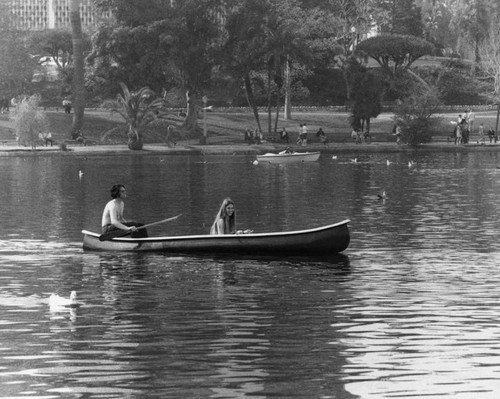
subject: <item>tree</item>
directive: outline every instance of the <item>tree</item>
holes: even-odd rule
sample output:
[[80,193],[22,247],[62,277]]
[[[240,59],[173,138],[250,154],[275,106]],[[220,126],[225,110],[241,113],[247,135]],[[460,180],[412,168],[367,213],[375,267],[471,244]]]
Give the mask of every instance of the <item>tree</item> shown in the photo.
[[222,52],[224,59],[223,65],[226,72],[243,81],[247,102],[249,106],[252,110],[258,127],[259,132],[262,132],[257,105],[254,94],[254,81],[255,71],[262,70],[263,58],[263,47],[264,37],[262,24],[263,16],[270,13],[270,3],[265,0],[243,0],[234,5],[231,12],[227,17],[226,28],[228,33],[228,37]]
[[495,23],[490,26],[487,39],[483,42],[479,48],[481,59],[481,66],[484,73],[493,80],[493,93],[496,101],[500,101],[500,23]]
[[348,65],[351,90],[351,98],[352,102],[351,111],[351,124],[353,128],[364,130],[369,134],[370,130],[370,124],[371,118],[376,118],[382,111],[381,99],[384,92],[383,88],[383,84],[380,78],[376,75],[374,71],[368,69],[359,63],[354,57],[349,57],[349,67]]
[[15,31],[0,31],[0,53],[3,55],[0,58],[0,82],[4,82],[8,86],[11,93],[19,95],[25,92],[27,84],[31,81],[34,73],[39,66],[36,62],[29,54],[25,46],[21,32]]
[[[210,87],[212,74],[218,67],[217,60],[220,49],[221,23],[224,17],[224,11],[221,7],[223,0],[191,0],[179,1],[154,0],[146,6],[140,2],[130,0],[116,1],[100,1],[100,4],[110,7],[119,18],[117,24],[105,26],[98,32],[93,53],[89,59],[92,63],[94,72],[102,82],[107,75],[113,78],[115,84],[117,76],[123,75],[123,82],[142,82],[154,80],[158,82],[154,87],[161,87],[167,89],[174,87],[181,87],[186,94],[187,115],[183,125],[185,130],[201,133],[198,123],[198,112],[201,108],[201,97]],[[148,6],[153,5],[154,13],[147,11]],[[130,16],[131,10],[137,10],[136,14]]]
[[11,112],[10,117],[13,123],[14,131],[20,143],[24,145],[31,145],[32,149],[36,149],[36,142],[37,144],[39,134],[48,131],[48,120],[46,114],[39,108],[40,99],[40,95],[35,95],[26,98],[13,108]]
[[451,22],[452,25],[459,34],[462,37],[472,46],[474,57],[474,61],[476,65],[480,63],[480,46],[485,39],[490,25],[490,16],[498,6],[496,0],[474,0],[470,1],[456,0],[454,17]]
[[[293,59],[305,62],[311,58],[304,41],[307,32],[302,28],[306,25],[299,23],[306,20],[305,15],[301,9],[297,6],[294,0],[272,3],[271,12],[264,20],[265,22],[263,27],[264,39],[264,44],[263,48],[267,69],[268,93],[268,134],[273,130],[276,134],[279,117],[280,105],[280,93],[283,87],[284,79],[284,69],[289,70],[291,63]],[[272,127],[271,106],[272,94],[271,82],[274,82],[276,89],[276,113],[274,129]],[[287,80],[285,88],[289,89],[291,83]]]
[[93,37],[93,49],[87,58],[91,77],[89,86],[94,93],[106,96],[114,95],[118,89],[120,81],[131,87],[138,87],[145,86],[162,88],[167,85],[167,77],[169,75],[168,56],[169,41],[174,39],[163,33],[163,23],[157,22],[151,25],[141,25],[133,27],[125,26],[112,22],[101,25]]
[[421,11],[421,7],[418,7],[415,0],[374,0],[373,7],[377,10],[373,14],[382,33],[385,33],[407,35],[421,37],[423,33],[423,28]]
[[0,52],[2,55],[0,58],[0,84],[7,87],[10,95],[19,95],[25,91],[27,83],[31,82],[34,73],[38,66],[26,47],[25,37],[24,33],[15,28],[15,17],[10,13],[8,5],[1,1],[0,6]]
[[412,146],[416,146],[422,143],[426,143],[432,141],[432,135],[436,133],[440,125],[440,118],[433,117],[441,104],[437,90],[433,89],[427,90],[425,89],[421,91],[416,91],[411,95],[400,102],[395,112],[395,123],[401,127],[403,137],[408,144]]
[[119,82],[123,92],[117,95],[116,101],[106,101],[106,105],[112,107],[112,112],[118,112],[124,119],[128,128],[128,147],[132,150],[142,150],[143,146],[142,128],[157,119],[166,116],[163,99],[159,98],[155,99],[156,93],[148,87],[144,87],[135,92],[129,90],[125,83]]
[[[268,105],[268,132],[276,130],[281,103],[281,96],[284,91],[286,108],[285,114],[290,116],[290,94],[292,87],[292,75],[294,67],[308,63],[311,59],[311,52],[306,41],[310,28],[308,16],[295,0],[282,0],[277,2],[268,0],[240,0],[231,10],[227,18],[226,28],[228,35],[225,47],[227,71],[237,78],[243,80],[249,105],[254,111],[254,116],[261,131],[257,109],[254,98],[253,87],[256,81],[255,77],[263,73],[265,77]],[[276,112],[276,117],[273,129],[271,113],[273,98],[275,98]]]
[[434,46],[425,40],[417,37],[404,35],[391,35],[385,34],[366,39],[357,46],[357,51],[364,53],[378,62],[383,69],[389,76],[393,77],[399,72],[408,70],[415,61],[425,55],[432,54]]
[[31,34],[28,41],[28,46],[37,57],[42,61],[39,62],[43,63],[47,55],[53,59],[59,69],[63,69],[67,67],[72,63],[73,55],[73,50],[72,35],[70,31],[66,30],[46,30],[42,31],[36,31]]
[[81,135],[81,130],[83,125],[83,121],[85,105],[85,94],[84,71],[83,36],[79,8],[80,0],[70,0],[70,16],[72,31],[72,36],[74,60],[73,89],[74,97],[74,106],[73,123],[71,131],[72,138],[75,138]]

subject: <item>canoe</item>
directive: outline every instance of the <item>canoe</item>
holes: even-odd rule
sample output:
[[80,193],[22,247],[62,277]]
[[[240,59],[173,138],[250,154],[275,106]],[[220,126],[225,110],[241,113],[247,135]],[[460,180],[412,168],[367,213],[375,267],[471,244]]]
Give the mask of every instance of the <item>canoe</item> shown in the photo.
[[308,162],[313,162],[318,160],[320,156],[320,152],[295,152],[291,153],[281,154],[272,153],[268,153],[261,155],[257,155],[257,162],[282,163]]
[[335,254],[343,251],[348,247],[350,239],[348,224],[351,220],[345,220],[338,223],[311,229],[295,231],[225,235],[207,235],[173,236],[140,238],[122,237],[100,242],[98,233],[82,230],[83,236],[83,250],[106,251],[155,252],[188,253],[229,253],[262,255],[280,254],[298,256],[323,255]]

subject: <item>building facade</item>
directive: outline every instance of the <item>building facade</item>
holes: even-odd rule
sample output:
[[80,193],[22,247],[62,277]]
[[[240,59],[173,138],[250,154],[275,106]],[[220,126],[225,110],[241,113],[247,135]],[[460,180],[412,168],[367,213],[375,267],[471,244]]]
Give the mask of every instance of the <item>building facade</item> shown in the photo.
[[[23,30],[35,30],[58,29],[67,28],[71,26],[70,21],[69,0],[10,0],[9,6],[12,17],[10,22],[17,28]],[[109,14],[98,14],[95,8],[92,0],[80,0],[80,14],[82,22],[82,28],[88,30],[94,28],[102,18],[109,18]]]

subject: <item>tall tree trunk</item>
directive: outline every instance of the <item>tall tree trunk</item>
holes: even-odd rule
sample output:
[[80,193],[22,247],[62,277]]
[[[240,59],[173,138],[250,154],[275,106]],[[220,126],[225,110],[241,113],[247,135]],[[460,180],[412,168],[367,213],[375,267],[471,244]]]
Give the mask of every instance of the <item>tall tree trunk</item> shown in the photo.
[[272,108],[271,102],[272,98],[271,87],[272,71],[271,66],[268,65],[268,83],[267,87],[268,91],[268,134],[271,134],[272,126],[272,112],[271,108]]
[[72,138],[76,138],[80,135],[83,124],[83,120],[85,107],[84,63],[82,27],[79,8],[81,0],[70,0],[70,18],[72,30],[72,39],[74,59],[73,93],[74,95],[74,112],[71,133]]
[[198,124],[198,96],[196,92],[186,91],[186,109],[187,107],[186,117],[183,123],[182,128],[190,132],[195,132],[200,131]]
[[285,75],[284,73],[285,81],[285,88],[284,111],[284,119],[287,120],[292,120],[291,109],[291,85],[290,66],[290,62],[288,56],[287,56],[285,64]]
[[247,73],[244,79],[246,96],[248,104],[252,108],[255,119],[256,120],[259,132],[262,132],[257,106],[256,105],[254,96],[251,82],[249,73]]
[[472,66],[472,75],[475,77],[478,69],[481,63],[480,48],[480,38],[476,35],[474,47],[475,57],[474,62]]
[[277,133],[277,129],[278,125],[280,108],[280,95],[281,87],[278,87],[277,90],[276,109],[276,116],[274,126],[274,133]]

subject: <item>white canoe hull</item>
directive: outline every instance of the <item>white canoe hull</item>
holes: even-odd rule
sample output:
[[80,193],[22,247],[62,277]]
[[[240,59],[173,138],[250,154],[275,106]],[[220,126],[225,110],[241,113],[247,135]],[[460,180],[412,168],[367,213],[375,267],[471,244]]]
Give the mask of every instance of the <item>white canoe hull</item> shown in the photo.
[[257,156],[257,162],[282,163],[308,162],[313,162],[318,160],[320,156],[320,152],[307,152],[303,153],[278,154],[270,153]]
[[83,246],[84,250],[108,251],[159,252],[184,253],[211,253],[262,254],[286,254],[296,256],[325,255],[339,253],[346,249],[350,240],[350,236],[348,226],[349,220],[345,220],[335,224],[306,230],[282,232],[223,235],[206,235],[138,238],[125,237],[104,241],[99,240],[99,234],[84,230]]

